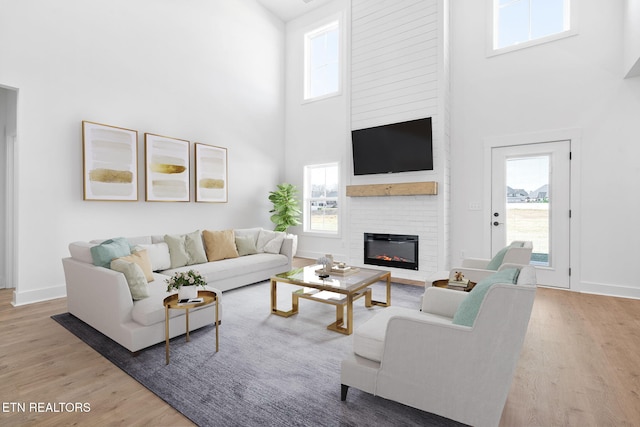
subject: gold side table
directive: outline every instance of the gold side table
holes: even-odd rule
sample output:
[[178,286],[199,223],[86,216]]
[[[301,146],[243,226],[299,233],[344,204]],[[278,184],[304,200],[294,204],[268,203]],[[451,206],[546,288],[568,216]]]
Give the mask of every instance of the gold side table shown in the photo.
[[169,309],[181,309],[185,310],[186,332],[186,341],[190,342],[189,331],[189,310],[193,308],[200,307],[212,304],[215,304],[215,324],[216,346],[216,353],[219,349],[218,335],[219,323],[219,317],[218,296],[214,291],[202,290],[198,292],[198,297],[203,298],[203,302],[183,304],[178,304],[178,294],[174,294],[167,297],[163,300],[163,302],[165,309],[165,337],[166,359],[166,364],[169,364],[170,357],[169,354]]

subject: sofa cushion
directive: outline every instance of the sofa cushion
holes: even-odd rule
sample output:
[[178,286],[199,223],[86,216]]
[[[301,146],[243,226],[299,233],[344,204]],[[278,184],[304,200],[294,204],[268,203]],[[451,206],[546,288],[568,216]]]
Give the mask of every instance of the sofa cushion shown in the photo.
[[125,238],[120,237],[107,240],[90,248],[93,262],[94,265],[109,268],[112,260],[123,256],[129,255],[131,252],[129,244]]
[[355,329],[353,336],[353,349],[356,354],[367,359],[379,362],[381,361],[388,322],[393,316],[401,316],[407,318],[423,319],[450,324],[451,320],[442,316],[422,312],[401,307],[396,307],[392,306],[383,309],[371,318]]
[[270,253],[275,254],[279,253],[286,233],[282,232],[276,232],[274,231],[261,229],[259,233],[258,238],[256,245],[257,251],[259,253]]
[[164,238],[166,243],[168,244],[171,262],[171,268],[175,268],[195,264],[206,263],[207,259],[200,231],[198,230],[191,233],[180,235],[165,235]]
[[256,242],[251,236],[235,236],[235,242],[238,253],[239,256],[243,256],[255,254],[257,253]]
[[146,250],[151,264],[152,271],[158,271],[167,269],[171,267],[171,262],[168,244],[165,242],[159,242],[161,243],[144,244],[136,245]]
[[[153,273],[150,261],[148,255],[147,250],[140,247],[136,246],[131,254],[123,257],[117,258],[119,260],[136,263],[141,269],[144,274],[145,278],[148,282],[155,280],[154,279]],[[113,260],[111,264],[113,265]]]
[[483,279],[477,283],[464,300],[460,303],[452,321],[453,324],[468,326],[473,326],[483,300],[491,286],[498,283],[510,283],[515,284],[518,277],[519,269],[513,268],[506,268]]
[[114,259],[110,264],[111,269],[123,273],[126,279],[133,300],[140,300],[148,297],[149,295],[147,279],[140,265],[135,262],[126,260],[123,257]]
[[247,256],[227,259],[201,264],[196,266],[186,266],[162,271],[162,274],[170,276],[178,272],[194,269],[204,276],[208,284],[215,287],[216,285],[216,280],[221,280],[241,275],[248,274],[263,270],[287,266],[289,260],[286,256],[278,254],[269,254],[264,253]]
[[204,230],[203,235],[208,262],[231,258],[235,258],[239,256],[236,246],[234,234],[233,230],[214,231]]

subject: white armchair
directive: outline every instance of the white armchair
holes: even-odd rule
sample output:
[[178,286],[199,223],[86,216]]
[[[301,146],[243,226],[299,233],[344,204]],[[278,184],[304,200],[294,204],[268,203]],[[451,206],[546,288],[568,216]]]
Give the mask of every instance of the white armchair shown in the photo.
[[[509,390],[525,336],[535,295],[536,285],[535,269],[530,266],[513,266],[519,269],[517,285],[500,283],[475,288],[486,290],[484,298],[480,294],[480,302],[475,320],[471,320],[472,327],[455,324],[453,320],[462,302],[474,293],[433,287],[426,289],[421,311],[397,307],[386,308],[354,331],[354,354],[341,362],[342,400],[346,400],[348,387],[354,387],[369,393],[477,427],[498,425]],[[487,278],[485,285],[492,280]]]
[[453,280],[456,272],[462,273],[466,279],[476,283],[496,272],[502,265],[506,264],[529,265],[531,258],[533,246],[532,241],[513,241],[510,245],[504,248],[496,254],[493,259],[469,258],[463,259],[461,266],[453,268],[449,271],[439,272],[433,273],[426,281],[425,286],[431,286],[434,281],[448,279]]

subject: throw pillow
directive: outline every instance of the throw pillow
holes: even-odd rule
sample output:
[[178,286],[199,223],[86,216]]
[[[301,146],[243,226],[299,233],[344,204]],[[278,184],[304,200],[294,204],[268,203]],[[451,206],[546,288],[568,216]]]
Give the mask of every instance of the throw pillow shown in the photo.
[[171,262],[171,268],[176,268],[188,265],[207,263],[207,258],[199,229],[191,233],[182,235],[165,235],[164,238],[169,247],[170,258]]
[[126,239],[122,237],[107,240],[98,245],[91,247],[90,250],[94,265],[109,268],[112,260],[119,257],[129,255],[131,252],[130,247]]
[[206,253],[208,261],[215,261],[230,258],[235,258],[239,256],[235,243],[234,230],[214,231],[204,230],[203,235],[206,249]]
[[147,281],[148,282],[154,281],[154,278],[150,260],[146,249],[143,249],[138,246],[136,246],[131,254],[123,257],[117,258],[124,261],[136,263],[138,265],[139,265],[144,274]]
[[125,275],[131,294],[133,300],[140,300],[149,296],[149,291],[146,277],[140,266],[134,262],[127,261],[122,259],[114,259],[110,264],[112,270],[121,272]]
[[171,268],[171,261],[170,257],[169,248],[166,242],[160,242],[162,243],[146,244],[141,244],[137,246],[147,250],[148,255],[150,260],[152,271],[158,271],[165,270]]
[[252,236],[235,236],[235,242],[239,256],[243,256],[255,254],[257,253],[256,243]]
[[513,268],[508,268],[491,275],[477,283],[474,287],[460,304],[456,312],[452,321],[453,324],[468,326],[473,326],[483,300],[491,286],[497,283],[510,283],[515,284],[519,273],[519,269]]
[[259,253],[279,253],[285,236],[285,232],[278,232],[262,229],[260,231],[256,245],[257,251]]
[[507,251],[511,248],[518,247],[523,247],[524,243],[522,242],[512,242],[510,245],[500,250],[492,259],[487,265],[486,270],[492,270],[496,271],[502,264]]
[[509,246],[507,246],[499,251],[492,259],[487,265],[486,268],[488,270],[492,270],[496,271],[499,268],[503,261],[504,257],[506,253],[509,248]]

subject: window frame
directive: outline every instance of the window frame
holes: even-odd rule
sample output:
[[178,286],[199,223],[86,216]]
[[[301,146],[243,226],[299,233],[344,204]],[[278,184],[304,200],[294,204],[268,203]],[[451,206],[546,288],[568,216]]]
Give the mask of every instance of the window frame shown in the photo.
[[[303,79],[302,102],[303,104],[317,101],[341,95],[343,84],[343,71],[344,63],[343,54],[344,50],[343,45],[344,41],[343,32],[343,20],[341,15],[337,15],[317,25],[303,34],[303,54],[304,58],[303,71]],[[338,73],[337,77],[338,81],[338,87],[336,91],[316,96],[310,96],[310,87],[311,83],[310,72],[310,48],[311,40],[315,37],[326,33],[331,30],[335,26],[337,29],[338,45],[337,62]]]
[[[341,200],[341,196],[340,192],[341,186],[341,174],[340,161],[316,164],[305,165],[303,169],[304,178],[303,185],[303,196],[302,200],[303,214],[303,233],[310,235],[316,235],[326,237],[340,237],[341,229],[341,216],[340,212]],[[311,171],[315,169],[326,168],[328,167],[336,167],[337,171],[337,181],[338,195],[335,197],[311,197]],[[315,230],[311,228],[311,202],[315,201],[319,202],[326,201],[336,201],[337,205],[337,230]]]
[[565,12],[568,8],[568,12],[563,19],[568,20],[567,29],[561,32],[500,48],[496,48],[498,34],[497,32],[499,0],[486,0],[487,10],[487,21],[486,56],[491,57],[540,45],[574,36],[578,34],[578,18],[577,7],[578,1],[564,0],[564,4]]

